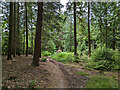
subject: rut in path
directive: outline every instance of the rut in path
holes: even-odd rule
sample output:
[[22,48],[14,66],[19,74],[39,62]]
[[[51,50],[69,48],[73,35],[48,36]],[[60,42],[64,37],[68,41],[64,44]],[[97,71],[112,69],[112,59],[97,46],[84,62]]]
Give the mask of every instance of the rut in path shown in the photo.
[[71,72],[76,70],[72,70],[70,69],[65,67],[65,65],[52,59],[48,58],[47,57],[48,61],[47,64],[47,68],[45,68],[49,70],[48,71],[50,74],[49,78],[50,82],[48,83],[50,83],[50,87],[53,88],[83,88],[86,80],[88,78],[84,76],[80,76],[73,74],[75,73]]

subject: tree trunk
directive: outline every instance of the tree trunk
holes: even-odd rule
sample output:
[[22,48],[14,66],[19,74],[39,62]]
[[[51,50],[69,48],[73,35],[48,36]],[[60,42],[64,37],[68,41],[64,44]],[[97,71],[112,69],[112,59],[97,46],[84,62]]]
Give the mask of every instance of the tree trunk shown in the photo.
[[115,50],[115,29],[113,29],[113,50]]
[[105,13],[106,19],[105,20],[106,30],[106,34],[105,37],[106,35],[105,41],[105,45],[107,50],[107,6],[105,9]]
[[37,21],[36,30],[35,43],[34,55],[32,65],[35,66],[39,66],[39,57],[41,57],[41,38],[42,24],[42,20],[43,6],[43,2],[38,2],[38,8]]
[[33,56],[33,36],[32,23],[32,5],[31,8],[31,52]]
[[27,18],[27,3],[25,1],[25,5],[26,15],[26,56],[28,56],[28,31]]
[[88,37],[89,49],[89,58],[91,55],[91,48],[90,35],[90,23],[89,19],[90,15],[90,2],[88,2]]
[[14,33],[13,31],[14,35],[13,46],[13,57],[17,56],[16,55],[16,2],[14,2]]
[[13,2],[10,2],[10,10],[9,23],[9,35],[8,48],[8,55],[7,60],[13,59],[12,58],[12,43],[13,37],[12,39],[13,31]]
[[17,4],[17,39],[16,43],[17,47],[16,50],[16,54],[20,56],[20,39],[19,26],[19,1]]
[[72,16],[71,18],[71,22],[70,25],[71,23],[70,28],[70,50],[69,50],[71,53],[71,48],[72,44],[71,46],[72,40],[72,35],[71,37],[72,29]]
[[77,48],[76,35],[76,2],[74,2],[74,55],[77,55]]

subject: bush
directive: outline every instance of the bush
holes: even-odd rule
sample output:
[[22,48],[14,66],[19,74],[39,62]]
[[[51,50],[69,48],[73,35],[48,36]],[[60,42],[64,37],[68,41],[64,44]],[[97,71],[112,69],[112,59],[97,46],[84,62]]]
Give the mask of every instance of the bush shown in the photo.
[[46,62],[47,60],[47,59],[43,57],[42,59],[41,57],[41,62]]
[[66,52],[58,52],[51,56],[52,60],[53,59],[60,62],[71,62],[76,61],[76,60],[73,53],[69,52],[70,53]]
[[119,54],[117,50],[115,51],[111,49],[107,49],[103,48],[104,49],[98,48],[100,49],[95,50],[93,54],[92,52],[92,55],[90,59],[91,59],[89,63],[88,61],[88,66],[95,69],[100,70],[108,70],[106,71],[114,70],[118,70],[119,68],[119,58],[120,60]]
[[44,51],[42,55],[45,56],[50,56],[52,54],[50,52],[46,51]]

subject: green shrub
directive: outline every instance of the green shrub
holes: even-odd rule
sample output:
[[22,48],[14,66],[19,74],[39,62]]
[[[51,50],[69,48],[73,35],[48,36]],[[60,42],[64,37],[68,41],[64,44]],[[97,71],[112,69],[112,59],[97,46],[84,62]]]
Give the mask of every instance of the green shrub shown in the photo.
[[43,57],[42,59],[41,57],[41,62],[46,62],[47,60],[47,59]]
[[95,50],[93,54],[92,52],[92,55],[90,59],[92,59],[88,62],[88,66],[95,69],[100,70],[105,70],[110,71],[111,70],[115,70],[119,69],[119,59],[120,59],[118,51],[115,51],[111,49],[107,49],[103,48],[104,49],[98,48],[100,49]]
[[77,76],[78,75],[88,76],[90,74],[83,72],[76,72]]
[[53,59],[60,62],[72,62],[78,60],[76,59],[75,58],[75,57],[73,53],[69,52],[70,53],[66,52],[58,52],[51,56],[52,60]]
[[52,54],[50,52],[46,51],[45,51],[41,54],[44,56],[50,56]]

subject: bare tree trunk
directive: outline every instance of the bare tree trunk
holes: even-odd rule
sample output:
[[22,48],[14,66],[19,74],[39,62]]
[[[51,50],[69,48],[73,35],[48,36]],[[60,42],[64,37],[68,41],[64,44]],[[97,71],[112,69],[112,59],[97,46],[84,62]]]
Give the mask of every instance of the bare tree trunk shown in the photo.
[[19,1],[17,4],[17,39],[16,44],[17,46],[16,51],[17,53],[16,54],[20,56],[20,39],[19,26]]
[[71,18],[71,22],[70,25],[71,23],[70,28],[70,50],[69,50],[71,53],[71,48],[72,36],[71,37],[72,29],[72,16]]
[[26,15],[26,56],[28,56],[28,31],[27,18],[27,3],[25,1],[25,5]]
[[10,10],[9,23],[9,35],[8,48],[8,53],[7,60],[13,59],[12,58],[12,43],[13,37],[12,39],[13,31],[13,2],[10,2]]
[[13,46],[13,57],[17,56],[16,55],[16,2],[14,2],[14,33],[13,31],[14,35]]
[[90,2],[88,2],[88,36],[89,48],[89,58],[91,55],[91,48],[90,35],[90,23],[89,19],[90,15]]
[[41,57],[41,38],[42,24],[42,20],[43,6],[43,2],[38,2],[38,8],[37,21],[36,30],[35,43],[34,55],[32,65],[35,66],[39,66],[39,57]]
[[105,41],[105,45],[107,50],[107,6],[105,9],[105,13],[106,19],[105,20],[106,30],[106,34],[105,37],[106,35]]
[[32,51],[31,52],[33,56],[33,36],[32,23],[32,5],[31,8],[31,49]]
[[113,29],[113,50],[115,50],[115,29]]
[[77,55],[77,47],[76,34],[76,2],[74,2],[74,55]]

